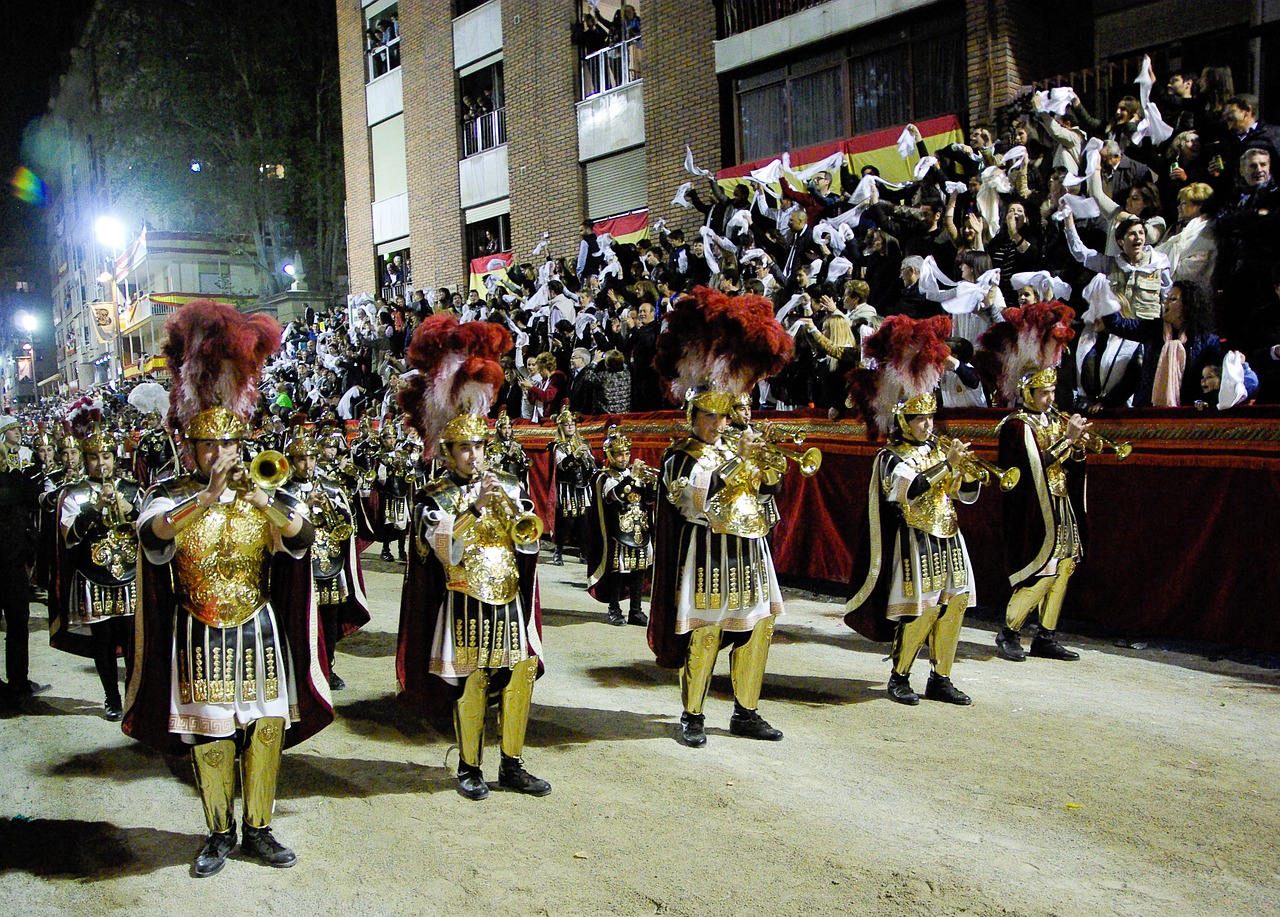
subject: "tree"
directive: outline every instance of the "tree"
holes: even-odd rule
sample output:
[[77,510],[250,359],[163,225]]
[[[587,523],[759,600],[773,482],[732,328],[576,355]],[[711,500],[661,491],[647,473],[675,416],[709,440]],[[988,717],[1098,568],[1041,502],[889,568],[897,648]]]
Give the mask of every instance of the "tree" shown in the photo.
[[92,103],[75,115],[75,127],[90,139],[114,208],[142,220],[165,214],[172,225],[241,237],[263,270],[263,296],[278,292],[289,284],[278,268],[298,251],[311,278],[330,284],[344,266],[343,184],[335,8],[331,0],[225,0],[215,6],[195,0],[112,0],[100,3],[85,32],[79,56],[90,77]]

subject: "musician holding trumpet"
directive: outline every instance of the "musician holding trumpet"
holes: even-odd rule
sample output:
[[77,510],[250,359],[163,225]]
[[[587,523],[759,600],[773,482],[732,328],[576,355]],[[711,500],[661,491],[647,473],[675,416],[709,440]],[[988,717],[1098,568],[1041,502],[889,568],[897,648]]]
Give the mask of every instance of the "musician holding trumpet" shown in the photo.
[[951,324],[946,316],[919,320],[893,315],[865,344],[866,353],[876,359],[877,369],[860,369],[851,382],[850,400],[862,413],[871,431],[887,431],[889,442],[876,456],[868,494],[868,550],[858,556],[850,586],[856,588],[846,605],[845,623],[873,641],[893,641],[887,696],[896,703],[917,706],[921,697],[910,686],[910,671],[921,648],[928,644],[931,670],[924,695],[927,699],[958,705],[971,705],[971,699],[950,680],[965,612],[977,602],[973,568],[957,516],[956,503],[976,503],[982,483],[995,477],[1010,480],[997,469],[973,456],[966,442],[933,435],[937,398],[935,391],[951,353],[945,343]]
[[[649,624],[642,606],[645,578],[653,563],[652,531],[654,506],[657,492],[657,470],[639,460],[632,461],[631,440],[614,425],[610,425],[603,444],[606,465],[595,478],[593,486],[593,525],[587,543],[588,588],[591,596],[608,603],[607,619],[609,624],[619,626]],[[624,617],[621,606],[623,598],[629,599],[629,614]]]
[[532,501],[514,477],[485,467],[484,453],[489,431],[485,418],[503,378],[499,360],[513,345],[504,327],[482,322],[461,323],[445,312],[427,319],[418,327],[408,351],[409,362],[419,371],[400,394],[399,403],[423,442],[432,444],[448,469],[418,492],[407,573],[402,596],[396,671],[407,702],[427,715],[452,715],[459,753],[456,789],[466,799],[481,801],[491,792],[482,770],[486,713],[492,697],[498,698],[501,760],[497,782],[502,789],[534,796],[549,795],[552,785],[526,772],[522,759],[534,682],[541,670],[541,628],[536,576],[541,523],[532,512]]
[[93,659],[103,688],[105,719],[116,723],[124,716],[117,665],[118,653],[124,651],[127,674],[132,655],[132,630],[138,544],[134,526],[141,497],[138,484],[115,474],[116,437],[94,425],[79,434],[86,477],[62,490],[58,503],[59,543],[59,588],[50,590],[59,600],[50,617],[50,642],[56,648]]
[[1023,662],[1029,653],[1022,647],[1020,630],[1034,612],[1038,617],[1038,630],[1028,650],[1032,656],[1068,661],[1080,658],[1078,653],[1060,645],[1055,634],[1069,579],[1084,556],[1085,450],[1110,448],[1121,462],[1130,452],[1128,443],[1114,443],[1090,431],[1091,426],[1080,414],[1067,415],[1056,408],[1057,366],[1072,336],[1073,310],[1058,302],[1044,302],[1006,310],[1003,321],[983,335],[979,343],[984,371],[1005,402],[1017,406],[997,427],[999,441],[998,464],[1020,471],[1023,484],[1004,496],[1002,509],[1006,559],[1012,593],[1006,611],[1006,622],[995,641],[999,656],[1012,661]]

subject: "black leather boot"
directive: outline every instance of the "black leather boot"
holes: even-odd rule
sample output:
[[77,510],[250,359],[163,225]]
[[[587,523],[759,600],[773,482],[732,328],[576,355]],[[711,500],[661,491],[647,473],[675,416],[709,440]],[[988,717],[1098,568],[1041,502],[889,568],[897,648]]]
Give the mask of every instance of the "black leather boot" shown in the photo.
[[123,718],[122,700],[118,692],[114,694],[107,696],[104,703],[104,715],[105,719],[111,722],[120,722]]
[[206,838],[196,858],[194,865],[194,876],[201,878],[212,876],[221,870],[225,864],[225,860],[235,847],[236,843],[236,833],[233,826],[231,831],[223,833],[210,833]]
[[969,696],[954,686],[949,677],[941,676],[935,672],[930,675],[924,696],[928,699],[958,705],[971,705],[972,701]]
[[1062,661],[1074,661],[1080,658],[1079,653],[1063,647],[1056,639],[1056,635],[1054,631],[1041,628],[1032,642],[1030,650],[1030,655],[1038,657]]
[[274,868],[288,868],[296,864],[297,856],[292,850],[274,839],[270,826],[259,828],[253,828],[246,824],[243,827],[243,837],[241,847],[241,854],[259,861]]
[[681,715],[679,739],[681,743],[690,748],[700,748],[706,746],[707,740],[704,728],[705,715],[684,713]]
[[551,794],[552,788],[549,782],[531,775],[524,767],[522,759],[503,755],[500,766],[499,775],[499,786],[504,789],[539,797]]
[[743,707],[735,701],[735,710],[730,720],[730,731],[732,735],[766,741],[780,741],[784,738],[782,731],[773,727],[754,710],[749,710]]
[[1018,662],[1025,661],[1026,653],[1021,645],[1019,632],[1007,627],[1003,627],[998,634],[995,641],[998,655],[1007,660]]
[[908,675],[901,675],[895,672],[890,677],[887,687],[887,696],[895,702],[906,705],[918,705],[920,701],[919,697],[911,688]]
[[623,615],[621,608],[616,603],[609,607],[607,615],[608,624],[616,626],[626,626],[627,622]]
[[489,788],[483,777],[483,773],[480,767],[460,764],[457,773],[457,784],[458,792],[465,797],[474,801],[484,800],[489,794]]

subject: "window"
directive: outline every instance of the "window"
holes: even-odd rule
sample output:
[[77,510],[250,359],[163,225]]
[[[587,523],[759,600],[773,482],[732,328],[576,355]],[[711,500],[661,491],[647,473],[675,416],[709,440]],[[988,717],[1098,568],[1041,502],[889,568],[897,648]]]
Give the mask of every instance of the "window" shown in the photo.
[[773,157],[781,153],[966,109],[963,20],[958,7],[950,2],[853,33],[840,45],[824,52],[805,49],[793,53],[795,62],[747,71],[735,77],[738,162],[746,162]]
[[584,163],[588,217],[595,220],[643,209],[647,206],[647,172],[643,145],[622,152]]
[[581,91],[583,100],[640,81],[642,56],[640,0],[601,0],[594,9],[580,3],[582,14],[573,31],[573,41],[579,48],[581,60]]
[[376,268],[380,281],[380,290],[382,298],[390,304],[397,297],[403,297],[407,303],[412,287],[412,264],[410,248],[385,253],[377,260]]
[[398,2],[387,3],[374,3],[365,10],[366,73],[368,81],[372,81],[400,67],[401,60],[400,39],[398,20]]
[[230,265],[218,262],[202,262],[197,265],[198,273],[198,292],[212,294],[228,292],[230,284]]
[[499,146],[507,142],[505,117],[505,98],[502,61],[460,76],[461,121],[463,154],[464,158]]
[[470,223],[466,226],[466,237],[468,257],[475,258],[510,251],[510,221],[509,212]]

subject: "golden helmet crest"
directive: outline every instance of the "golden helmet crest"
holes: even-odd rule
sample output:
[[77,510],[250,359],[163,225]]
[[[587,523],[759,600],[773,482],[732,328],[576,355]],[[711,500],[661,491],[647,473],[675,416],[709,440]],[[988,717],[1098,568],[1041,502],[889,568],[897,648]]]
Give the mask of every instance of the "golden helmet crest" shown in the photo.
[[244,420],[230,410],[219,406],[207,409],[198,413],[191,418],[183,432],[187,440],[236,441],[245,439],[248,434],[248,427]]

